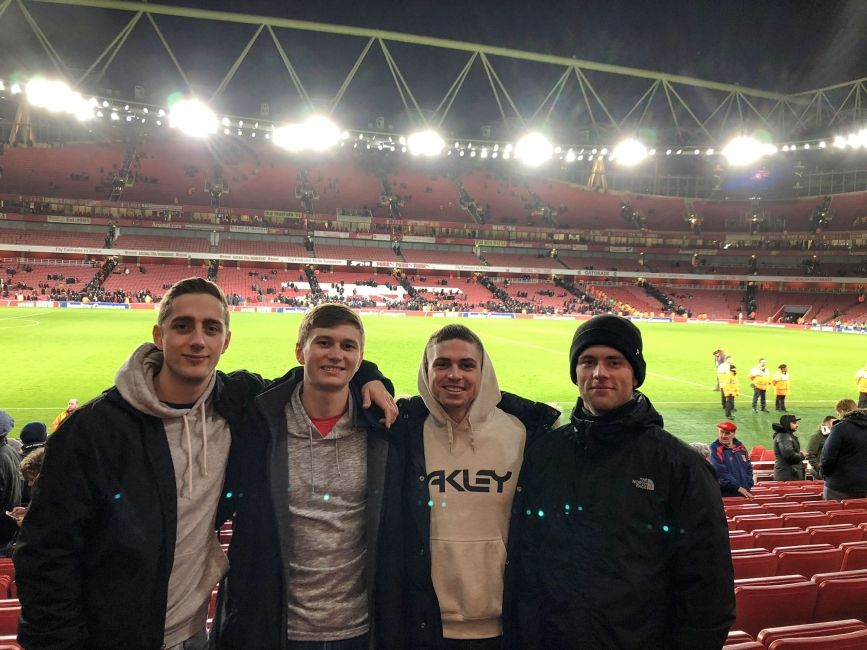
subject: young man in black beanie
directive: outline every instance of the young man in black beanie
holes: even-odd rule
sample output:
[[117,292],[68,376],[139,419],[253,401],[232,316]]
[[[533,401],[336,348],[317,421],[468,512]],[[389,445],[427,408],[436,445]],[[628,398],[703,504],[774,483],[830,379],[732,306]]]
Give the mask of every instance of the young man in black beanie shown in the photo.
[[517,605],[511,617],[518,624],[510,630],[509,646],[525,648],[574,647],[578,643],[591,647],[720,649],[734,620],[733,578],[727,528],[716,477],[701,456],[663,429],[663,420],[644,395],[636,390],[645,379],[646,367],[640,330],[629,321],[611,314],[591,318],[577,329],[569,353],[571,378],[581,392],[568,425],[542,435],[527,452],[520,478],[513,522],[517,545],[508,565],[507,589],[513,592]]

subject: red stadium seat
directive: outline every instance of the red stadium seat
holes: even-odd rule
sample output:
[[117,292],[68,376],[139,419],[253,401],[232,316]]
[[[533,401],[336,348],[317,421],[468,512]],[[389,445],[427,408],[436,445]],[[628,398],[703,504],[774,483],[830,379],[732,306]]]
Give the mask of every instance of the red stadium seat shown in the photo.
[[814,621],[827,621],[848,618],[856,618],[863,621],[867,619],[867,576],[858,578],[833,578],[822,581],[818,586],[818,592],[814,614]]
[[765,505],[773,503],[782,503],[786,501],[785,496],[778,494],[760,494],[754,496],[752,500],[757,503]]
[[813,526],[808,527],[807,531],[810,535],[810,541],[814,543],[828,543],[837,546],[844,542],[861,541],[863,537],[864,531],[859,528],[852,525],[839,524],[841,525]]
[[735,579],[753,578],[776,575],[777,557],[774,553],[754,554],[732,556],[732,561]]
[[847,499],[842,501],[843,507],[845,509],[867,509],[867,498],[857,498],[855,499]]
[[750,449],[749,457],[751,461],[761,460],[763,452],[767,451],[766,447],[759,445],[755,445]]
[[14,579],[15,575],[15,570],[13,562],[10,558],[4,558],[0,560],[0,575],[7,575]]
[[727,517],[734,517],[735,515],[746,514],[763,514],[765,511],[763,505],[751,503],[729,504],[724,504],[724,510]]
[[837,548],[829,548],[827,549],[778,549],[776,553],[778,559],[777,568],[777,573],[784,575],[799,572],[806,576],[811,576],[815,574],[840,570],[843,555],[843,551]]
[[810,511],[804,511],[802,512],[795,512],[783,514],[783,527],[795,526],[806,530],[807,526],[825,525],[829,523],[829,513]]
[[777,640],[769,646],[767,650],[864,650],[867,646],[867,630],[862,630],[845,634],[819,637],[809,637]]
[[744,642],[728,645],[722,646],[727,650],[766,650],[764,645],[754,641],[748,641]]
[[755,636],[764,628],[811,622],[819,586],[811,582],[796,583],[773,585],[736,585],[735,590],[737,615],[734,627]]
[[754,642],[755,640],[752,636],[741,630],[733,630],[728,633],[725,647],[736,644],[741,643]]
[[16,601],[15,605],[4,606],[0,606],[0,634],[5,635],[12,635],[17,633],[20,610],[20,604]]
[[783,515],[787,513],[801,513],[804,511],[803,507],[800,503],[786,502],[784,503],[770,503],[764,505],[764,511],[769,514]]
[[[729,535],[730,547],[732,551],[739,550],[752,549],[754,546],[754,540],[750,534],[745,533],[741,535]],[[737,531],[741,533],[745,531]]]
[[732,549],[730,552],[732,557],[739,556],[754,555],[770,553],[769,549],[764,548],[748,547],[750,548]]
[[867,569],[867,542],[863,541],[861,542],[850,542],[841,544],[840,548],[843,552],[843,558],[840,570],[842,571],[862,569]]
[[776,585],[809,582],[809,579],[802,575],[792,574],[794,575],[769,576],[736,580],[734,582],[735,586],[744,585]]
[[787,527],[788,528],[770,529],[758,529],[753,531],[754,546],[767,548],[771,550],[779,546],[803,545],[811,543],[810,536],[808,532],[799,528]]
[[756,529],[782,528],[782,517],[778,515],[762,514],[747,514],[745,515],[738,515],[734,517],[738,529],[750,532]]
[[833,500],[818,500],[808,500],[803,502],[805,510],[824,512],[829,512],[833,510],[838,510],[843,509],[843,505],[841,502]]
[[767,648],[775,641],[779,639],[790,639],[806,637],[817,637],[844,634],[855,631],[867,630],[867,624],[857,619],[847,619],[827,622],[814,622],[805,624],[770,628],[766,628],[759,633],[756,639]]
[[867,576],[867,570],[853,570],[814,574],[810,580],[820,585],[823,581],[831,579],[859,579]]
[[849,524],[858,525],[867,522],[867,510],[863,509],[847,508],[844,502],[844,509],[839,511],[834,511],[829,514],[829,524]]

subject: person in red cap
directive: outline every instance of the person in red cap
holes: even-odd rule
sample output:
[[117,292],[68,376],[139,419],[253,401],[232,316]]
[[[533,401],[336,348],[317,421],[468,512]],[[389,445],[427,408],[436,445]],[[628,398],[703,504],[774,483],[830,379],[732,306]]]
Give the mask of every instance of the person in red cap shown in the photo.
[[734,435],[737,429],[735,423],[728,421],[716,424],[718,431],[718,439],[710,444],[710,461],[716,472],[719,480],[722,496],[742,496],[748,498],[752,497],[750,491],[754,484],[753,471],[748,451],[745,447]]

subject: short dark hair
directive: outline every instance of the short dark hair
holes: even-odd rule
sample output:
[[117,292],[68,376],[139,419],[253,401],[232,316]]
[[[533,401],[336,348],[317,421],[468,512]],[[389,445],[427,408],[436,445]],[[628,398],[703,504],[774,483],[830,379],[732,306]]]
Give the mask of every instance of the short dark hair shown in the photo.
[[312,329],[317,328],[331,328],[341,325],[350,325],[358,329],[361,335],[361,347],[364,348],[365,334],[363,324],[358,314],[350,308],[342,304],[336,303],[323,303],[310,310],[302,319],[298,332],[297,344],[303,347],[306,343]]
[[432,334],[427,343],[426,348],[432,345],[455,339],[464,341],[475,345],[484,356],[484,347],[482,341],[474,332],[464,325],[458,324],[449,324],[439,329]]
[[205,279],[196,277],[191,277],[179,281],[171,287],[161,300],[157,324],[161,327],[168,319],[171,313],[174,300],[183,295],[192,294],[206,294],[215,297],[221,304],[224,316],[224,323],[228,328],[229,322],[229,308],[227,300],[223,292],[215,283]]

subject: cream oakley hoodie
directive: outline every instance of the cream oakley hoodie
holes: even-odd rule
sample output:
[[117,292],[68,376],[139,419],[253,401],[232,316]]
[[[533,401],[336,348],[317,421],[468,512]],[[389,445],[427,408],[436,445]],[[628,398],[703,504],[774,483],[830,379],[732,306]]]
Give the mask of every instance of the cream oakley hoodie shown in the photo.
[[160,401],[154,387],[154,378],[163,366],[163,354],[153,343],[145,343],[137,349],[118,371],[116,385],[123,398],[139,411],[162,419],[171,454],[177,489],[177,527],[174,561],[169,580],[164,642],[167,647],[182,642],[204,629],[211,592],[228,569],[228,562],[213,527],[217,507],[223,484],[231,439],[228,423],[217,412],[210,398],[217,378],[214,373],[202,396],[189,408],[175,408]]
[[418,390],[430,413],[424,424],[424,449],[431,507],[431,574],[441,613],[444,637],[458,639],[482,639],[502,635],[502,595],[510,512],[521,465],[527,430],[517,418],[496,408],[502,397],[491,361],[486,352],[483,357],[480,390],[463,422],[454,423],[434,398],[426,363],[432,354],[432,346],[427,346],[418,375]]

